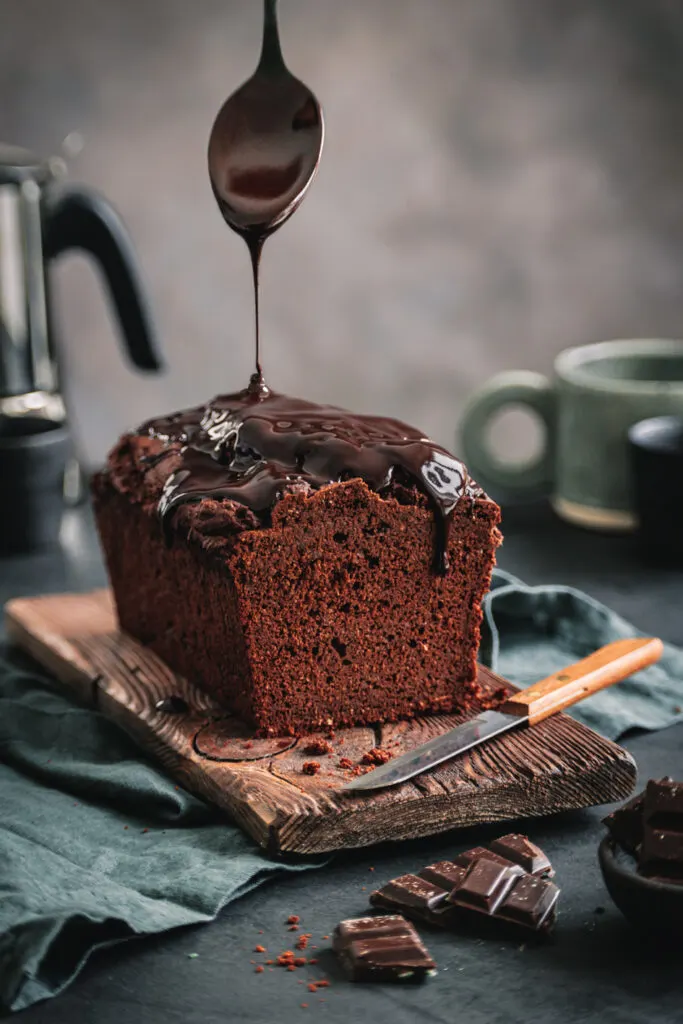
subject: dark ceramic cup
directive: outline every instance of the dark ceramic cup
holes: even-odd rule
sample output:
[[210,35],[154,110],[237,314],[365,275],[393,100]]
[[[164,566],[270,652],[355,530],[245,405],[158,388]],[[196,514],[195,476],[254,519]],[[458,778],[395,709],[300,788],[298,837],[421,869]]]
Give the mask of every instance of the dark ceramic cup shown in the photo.
[[69,435],[63,423],[40,417],[26,415],[16,416],[0,415],[0,487],[1,501],[0,524],[0,555],[16,554],[53,547],[58,544],[64,504],[64,476],[70,449]]
[[[638,527],[631,486],[627,432],[633,424],[646,418],[667,415],[683,416],[683,340],[631,339],[602,342],[565,350],[557,357],[552,381],[537,373],[514,371],[497,375],[467,403],[461,426],[463,453],[468,467],[480,484],[493,492],[527,499],[549,493],[554,510],[565,520],[590,529],[629,533]],[[530,463],[502,463],[489,446],[489,426],[497,413],[510,405],[526,406],[539,418],[545,429],[545,442],[537,458]]]
[[641,545],[645,552],[665,564],[683,564],[683,418],[676,416],[660,416],[643,420],[633,425],[628,432],[632,472],[634,502],[638,521],[638,534]]

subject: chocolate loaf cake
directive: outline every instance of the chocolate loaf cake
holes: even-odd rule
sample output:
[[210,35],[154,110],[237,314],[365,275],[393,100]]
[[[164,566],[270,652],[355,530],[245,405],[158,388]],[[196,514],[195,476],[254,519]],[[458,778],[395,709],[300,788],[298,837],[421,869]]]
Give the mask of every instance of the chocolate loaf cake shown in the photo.
[[468,705],[478,697],[476,666],[482,605],[500,539],[498,507],[469,479],[462,463],[403,423],[377,417],[364,417],[271,393],[263,387],[213,399],[208,405],[152,421],[118,441],[93,486],[97,520],[122,628],[159,654],[171,668],[194,681],[234,713],[268,735],[300,734],[319,728],[389,721],[427,712],[451,712]]

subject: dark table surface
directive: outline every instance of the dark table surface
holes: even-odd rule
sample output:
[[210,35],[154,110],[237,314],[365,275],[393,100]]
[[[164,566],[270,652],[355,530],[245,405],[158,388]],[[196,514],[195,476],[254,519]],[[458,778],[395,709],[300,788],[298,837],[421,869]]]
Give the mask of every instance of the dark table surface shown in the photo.
[[[215,923],[136,942],[95,955],[75,984],[63,996],[22,1013],[25,1024],[116,1024],[123,1019],[136,1024],[224,1024],[229,1021],[265,1024],[311,1019],[346,1024],[351,1021],[401,1024],[419,1019],[449,1024],[464,1019],[470,1024],[546,1024],[553,1021],[632,1024],[654,1020],[666,1024],[683,1021],[683,975],[679,950],[659,949],[632,930],[612,904],[602,882],[596,856],[605,807],[525,822],[519,826],[544,847],[553,861],[562,890],[561,915],[554,939],[547,945],[424,932],[441,970],[422,988],[351,985],[341,977],[323,939],[340,919],[365,913],[370,887],[492,837],[502,829],[479,828],[429,839],[341,853],[320,871],[278,879],[229,906]],[[529,582],[562,582],[580,587],[616,609],[640,628],[683,645],[683,572],[642,563],[630,539],[598,536],[560,524],[544,506],[511,509],[504,518],[505,541],[498,564]],[[0,599],[46,592],[90,589],[106,582],[88,509],[68,513],[61,552],[0,561]],[[320,946],[321,964],[332,984],[313,995],[299,981],[303,972],[274,971],[256,975],[249,956],[256,942],[280,952],[291,938],[283,921],[295,912]],[[641,779],[669,774],[683,779],[683,725],[652,734],[636,735],[626,742],[638,763]]]

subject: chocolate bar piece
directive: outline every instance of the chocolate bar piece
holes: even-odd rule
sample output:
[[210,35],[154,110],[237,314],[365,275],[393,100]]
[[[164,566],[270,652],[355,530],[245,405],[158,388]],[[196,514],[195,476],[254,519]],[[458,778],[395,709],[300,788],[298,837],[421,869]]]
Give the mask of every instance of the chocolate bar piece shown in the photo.
[[435,970],[435,964],[412,924],[399,915],[378,917],[368,917],[343,921],[335,929],[333,947],[352,981],[423,981],[427,975]]
[[471,863],[463,880],[447,897],[447,903],[467,907],[488,914],[493,915],[517,879],[525,873],[518,865],[504,866],[496,863],[487,857],[483,856]]
[[459,855],[455,862],[443,861],[427,866],[415,874],[401,876],[370,895],[370,902],[374,906],[401,912],[410,917],[443,927],[455,927],[457,923],[473,916],[468,912],[473,911],[520,926],[529,931],[548,932],[554,924],[559,890],[547,877],[540,877],[540,873],[552,871],[545,854],[523,837],[513,836],[513,844],[508,844],[509,836],[499,841],[536,869],[539,874],[527,872],[522,866],[484,847],[475,848]]
[[483,846],[479,846],[463,852],[457,855],[454,860],[456,864],[467,868],[474,862],[483,858],[487,859],[503,867],[513,867],[515,862]]
[[664,814],[683,815],[683,783],[676,782],[669,777],[665,777],[659,780],[649,780],[645,789],[643,815],[645,823],[655,815]]
[[[371,902],[375,905],[389,908],[408,909],[420,912],[427,917],[445,901],[448,890],[418,875],[406,874],[391,881],[380,890],[371,895]],[[373,900],[376,895],[378,899]]]
[[531,874],[546,877],[551,877],[555,874],[549,860],[540,848],[531,842],[527,837],[520,834],[509,834],[493,841],[490,848],[480,846],[458,854],[455,858],[455,863],[466,867],[481,857],[486,857],[501,866],[509,867],[516,864]]
[[432,865],[428,865],[419,872],[419,877],[439,887],[447,893],[461,883],[465,876],[467,868],[449,861],[441,861]]
[[642,840],[639,852],[640,872],[677,881],[683,877],[683,784],[675,782],[669,778],[658,780],[650,780],[645,790],[643,808],[643,827]]
[[553,877],[554,873],[551,863],[544,852],[526,836],[512,833],[494,840],[491,844],[491,850],[517,864],[530,874],[541,877]]
[[556,906],[560,891],[556,885],[548,879],[527,874],[517,879],[497,909],[496,916],[504,920],[530,928],[537,931],[548,930],[553,926],[556,913]]
[[603,819],[603,823],[607,828],[613,840],[625,851],[635,855],[643,837],[643,810],[645,796],[644,792],[637,795]]

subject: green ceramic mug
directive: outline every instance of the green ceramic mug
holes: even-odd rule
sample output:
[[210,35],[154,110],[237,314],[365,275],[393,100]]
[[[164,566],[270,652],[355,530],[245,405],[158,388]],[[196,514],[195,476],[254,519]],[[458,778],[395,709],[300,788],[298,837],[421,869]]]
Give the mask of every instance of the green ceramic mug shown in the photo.
[[[627,435],[629,427],[641,419],[668,414],[683,416],[683,341],[659,339],[633,339],[602,342],[565,350],[556,358],[552,382],[539,373],[517,371],[496,375],[468,403],[461,426],[462,452],[473,476],[492,491],[519,498],[549,494],[554,508],[563,519],[594,529],[629,531],[636,527],[631,488]],[[493,417],[508,406],[527,406],[541,419],[546,433],[541,453],[529,464],[504,463],[491,452],[488,436]]]

